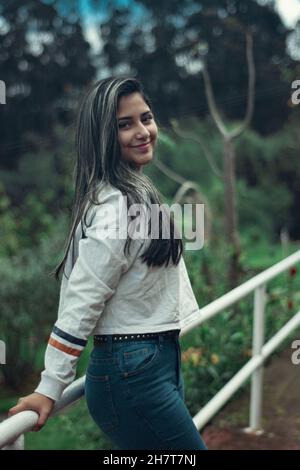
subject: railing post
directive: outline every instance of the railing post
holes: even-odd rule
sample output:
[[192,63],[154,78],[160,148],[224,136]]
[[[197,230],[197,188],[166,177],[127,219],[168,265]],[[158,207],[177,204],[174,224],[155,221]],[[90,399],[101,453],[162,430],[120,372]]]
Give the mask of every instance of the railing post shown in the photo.
[[[250,418],[249,428],[247,428],[247,432],[259,434],[263,432],[261,425],[262,406],[263,386],[263,376],[264,366],[262,365],[255,370],[252,375],[251,380]],[[255,289],[254,300],[253,336],[252,343],[252,356],[260,355],[264,344],[265,314],[264,316],[266,293],[266,285],[264,284]]]

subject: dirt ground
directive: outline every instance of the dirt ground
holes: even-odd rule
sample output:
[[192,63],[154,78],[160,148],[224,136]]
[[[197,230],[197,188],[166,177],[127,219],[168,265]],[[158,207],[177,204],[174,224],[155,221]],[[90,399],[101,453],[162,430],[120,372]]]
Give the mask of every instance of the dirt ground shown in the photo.
[[252,435],[244,432],[248,425],[249,407],[249,390],[228,404],[214,417],[213,421],[202,430],[201,434],[209,449],[230,450],[300,450],[300,365],[294,365],[291,361],[291,349],[289,348],[272,358],[266,366],[264,372],[263,410],[262,415],[262,423],[263,433],[259,435]]

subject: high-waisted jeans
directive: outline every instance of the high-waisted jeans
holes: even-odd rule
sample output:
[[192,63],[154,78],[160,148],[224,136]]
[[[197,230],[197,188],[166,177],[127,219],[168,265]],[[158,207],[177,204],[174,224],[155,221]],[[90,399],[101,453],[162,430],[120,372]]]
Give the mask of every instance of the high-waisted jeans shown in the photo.
[[151,339],[126,341],[118,343],[112,341],[112,335],[107,335],[108,342],[95,346],[91,353],[86,375],[85,391],[87,404],[90,414],[98,426],[112,441],[121,450],[134,449],[155,450],[159,449],[170,450],[204,450],[206,447],[184,402],[184,386],[181,368],[181,354],[178,335],[167,337],[161,335]]

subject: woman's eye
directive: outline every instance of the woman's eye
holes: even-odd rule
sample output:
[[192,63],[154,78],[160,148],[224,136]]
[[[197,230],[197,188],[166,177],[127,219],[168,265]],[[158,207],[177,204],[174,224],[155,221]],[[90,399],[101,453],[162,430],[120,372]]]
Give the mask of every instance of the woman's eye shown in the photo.
[[124,128],[125,126],[129,126],[129,123],[120,123],[119,126],[119,128]]
[[[130,122],[120,123],[119,126],[120,129],[126,128],[130,127],[131,123]],[[145,121],[148,122],[152,120],[153,118],[153,116],[151,115],[147,115],[149,116],[144,117],[142,121],[145,122]]]

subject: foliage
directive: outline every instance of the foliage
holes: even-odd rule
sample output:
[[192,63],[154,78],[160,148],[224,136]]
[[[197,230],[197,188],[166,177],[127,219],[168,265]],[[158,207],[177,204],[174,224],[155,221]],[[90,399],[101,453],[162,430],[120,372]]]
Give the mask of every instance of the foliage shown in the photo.
[[[54,280],[49,282],[46,272],[52,270],[65,237],[67,222],[66,214],[71,205],[71,134],[57,127],[56,133],[59,147],[54,154],[44,149],[38,160],[34,154],[26,154],[20,159],[14,199],[21,199],[22,191],[24,196],[19,206],[14,206],[2,183],[1,195],[0,220],[4,236],[1,246],[1,261],[0,270],[3,281],[0,290],[0,295],[3,313],[1,317],[1,329],[10,340],[13,357],[19,357],[11,377],[6,379],[11,383],[21,383],[22,375],[33,369],[32,360],[37,338],[45,339],[49,331],[49,324],[56,315],[58,288]],[[209,201],[212,212],[212,236],[199,253],[191,251],[185,254],[195,292],[202,305],[225,293],[224,269],[228,252],[225,240],[219,235],[223,230],[223,194],[222,181],[212,175],[208,162],[202,155],[198,159],[194,156],[199,150],[194,142],[176,137],[171,133],[162,132],[158,150],[159,158],[186,178],[200,183],[201,189]],[[240,222],[243,256],[255,245],[253,257],[263,245],[260,256],[264,256],[269,245],[278,239],[276,232],[285,222],[285,213],[290,209],[291,197],[285,184],[273,186],[281,165],[272,172],[272,177],[263,180],[263,172],[256,172],[257,185],[253,186],[250,181],[240,178],[238,184]],[[272,167],[273,157],[277,159],[279,153],[269,154],[268,139],[260,139],[253,131],[245,135],[246,144],[240,143],[239,153],[244,152],[246,158],[254,158],[259,144],[260,159]],[[211,124],[207,121],[200,124],[193,119],[188,123],[192,132],[197,133],[208,143],[212,155],[216,162],[220,161],[220,142],[210,138]],[[147,172],[170,202],[179,184],[173,182],[152,165]],[[248,261],[242,260],[249,277],[255,273],[257,269],[250,256]],[[32,172],[27,170],[38,162],[38,171]],[[275,197],[270,201],[269,195],[271,186]],[[285,142],[284,130],[281,137],[276,139]],[[39,310],[41,303],[44,309],[42,318]],[[20,354],[25,346],[28,350],[26,354]],[[38,283],[39,289],[34,288]]]
[[[182,368],[185,386],[185,400],[192,415],[199,411],[202,406],[217,393],[220,389],[251,357],[251,342],[253,297],[249,296],[238,304],[238,314],[232,317],[232,309],[228,308],[224,312],[200,326],[181,338],[182,362]],[[97,428],[89,416],[84,399],[66,414],[50,419],[47,425],[40,433],[31,433],[26,436],[26,449],[112,449],[113,445]],[[299,309],[300,299],[298,294],[300,285],[300,277],[297,270],[293,269],[277,278],[269,284],[267,292],[266,325],[266,341],[293,315],[294,310]],[[187,264],[194,290],[197,296],[200,307],[206,305],[208,298],[201,278],[198,273],[204,255],[199,251],[198,256],[189,254],[187,258]],[[268,255],[259,266],[259,254],[254,264],[256,268],[264,269],[271,265],[274,260],[279,261],[281,248],[273,246],[269,251],[265,250]],[[84,374],[91,346],[91,342],[84,351],[84,357],[81,357],[78,369],[78,376]],[[214,294],[215,298],[223,293],[217,278],[214,287]],[[245,263],[249,264],[249,259],[245,259]],[[255,257],[252,252],[251,260]]]
[[[272,2],[264,3],[253,0],[212,1],[208,0],[197,1],[193,0],[135,0],[135,8],[121,6],[117,0],[110,2],[110,9],[106,9],[106,21],[101,20],[100,30],[103,47],[99,59],[102,65],[107,67],[111,74],[117,74],[122,69],[141,78],[149,95],[154,98],[154,105],[164,125],[172,118],[192,114],[202,117],[207,114],[207,106],[201,73],[201,64],[203,60],[207,61],[217,101],[230,119],[241,119],[245,111],[248,76],[245,47],[245,30],[251,31],[254,39],[254,58],[256,69],[256,82],[255,113],[253,121],[254,128],[265,135],[273,132],[280,128],[291,111],[287,104],[290,92],[290,83],[286,70],[292,75],[297,63],[287,54],[286,41],[289,31],[283,23]],[[93,0],[98,9],[102,2]]]
[[[249,225],[248,217],[258,214],[258,230],[266,228],[270,234],[270,227],[274,233],[279,233],[280,228],[285,227],[294,239],[300,236],[299,228],[300,224],[298,207],[300,202],[300,192],[299,179],[300,175],[299,152],[300,145],[299,134],[299,125],[296,113],[280,131],[267,138],[263,138],[251,130],[247,130],[237,144],[237,175],[239,182],[239,208],[241,226]],[[265,217],[265,224],[263,220],[263,213]]]
[[25,153],[19,159],[16,171],[11,173],[0,169],[0,221],[4,237],[0,247],[0,255],[9,256],[17,255],[23,249],[32,247],[32,245],[37,244],[50,233],[58,218],[70,211],[73,193],[72,182],[72,161],[74,152],[71,134],[71,130],[57,126],[55,130],[57,146],[51,151],[42,145],[39,153]]
[[25,379],[31,375],[36,369],[43,367],[40,360],[37,365],[35,358],[41,345],[46,343],[50,332],[50,326],[57,314],[58,296],[58,284],[53,278],[49,279],[49,273],[54,267],[53,263],[58,261],[58,255],[62,243],[61,238],[66,229],[65,219],[61,219],[54,224],[52,230],[47,237],[41,238],[40,243],[30,249],[24,249],[14,256],[9,257],[1,257],[0,270],[1,283],[0,288],[1,310],[0,325],[1,339],[5,341],[7,346],[7,365],[0,369],[0,373],[4,376],[7,385],[19,389]]
[[[298,125],[297,121],[292,120],[281,131],[267,138],[263,138],[252,130],[246,130],[237,143],[237,157],[236,161],[237,177],[238,223],[241,236],[252,233],[253,240],[265,239],[275,244],[278,239],[282,228],[286,228],[295,237],[300,235],[299,228],[300,224],[298,207],[300,199],[299,185],[300,171],[298,155],[300,144],[297,131]],[[156,156],[160,160],[177,174],[186,179],[196,182],[209,202],[212,214],[212,234],[216,234],[224,229],[224,191],[222,178],[218,178],[213,172],[200,145],[188,138],[180,137],[170,130],[163,130]],[[180,130],[201,139],[209,152],[210,158],[222,174],[222,156],[223,148],[222,143],[209,120],[201,121],[194,118],[178,120]],[[172,180],[164,175],[154,164],[146,168],[146,173],[153,179],[165,197],[171,200],[179,187],[179,183]]]
[[[185,388],[186,402],[192,414],[196,414],[252,356],[252,347],[251,343],[253,322],[253,293],[237,303],[237,309],[229,308],[215,317],[196,328],[182,338],[182,368],[185,381]],[[265,339],[266,343],[300,308],[300,279],[299,270],[294,267],[290,270],[274,278],[267,286],[267,293],[265,315]],[[224,285],[219,273],[211,266],[214,273],[214,283],[211,290],[208,290],[199,274],[203,260],[203,252],[197,256],[190,256],[188,267],[194,291],[197,296],[200,308],[225,293],[222,289]],[[260,271],[280,260],[281,250],[280,246],[275,249],[274,244],[268,258],[256,258],[255,268]],[[249,267],[243,282],[255,274],[250,267],[249,259],[244,259],[245,265]],[[279,349],[288,344],[288,338]],[[220,264],[220,259],[215,251],[215,256]],[[290,252],[294,252],[295,248],[290,248]],[[264,247],[266,257],[267,251]]]
[[[136,0],[137,9],[115,8],[116,2],[108,2],[112,7],[100,28],[103,49],[98,56],[100,72],[116,74],[127,71],[141,80],[153,103],[160,134],[155,156],[182,178],[196,182],[209,203],[212,214],[212,234],[202,250],[185,252],[185,260],[200,308],[226,293],[226,270],[228,250],[224,236],[224,208],[223,181],[214,174],[201,146],[191,139],[180,137],[169,127],[172,117],[179,119],[179,130],[202,139],[221,174],[223,145],[207,116],[207,106],[199,65],[203,58],[207,59],[217,103],[234,125],[244,115],[247,77],[244,36],[245,27],[253,32],[256,73],[255,114],[251,126],[237,141],[237,194],[242,253],[243,282],[288,255],[278,243],[281,229],[285,227],[294,239],[299,238],[300,217],[298,208],[300,203],[299,116],[289,99],[291,81],[297,77],[295,62],[288,54],[286,39],[289,32],[274,9],[273,3],[240,0],[199,2],[186,0],[166,1]],[[0,4],[0,54],[1,80],[6,81],[9,106],[0,106],[1,129],[0,210],[1,243],[0,248],[0,339],[7,342],[7,365],[0,368],[1,382],[0,411],[4,411],[11,406],[12,395],[29,389],[42,368],[45,348],[51,326],[56,318],[59,292],[58,285],[48,274],[59,260],[67,229],[72,200],[73,118],[79,95],[94,76],[89,47],[83,36],[81,20],[76,9],[59,0],[53,2],[18,0]],[[192,414],[198,411],[236,372],[251,356],[253,295],[182,337],[182,367],[185,380],[186,402]],[[27,449],[84,449],[111,448],[112,444],[100,433],[88,415],[83,401],[68,414],[53,418],[40,433],[30,433],[26,438]],[[267,341],[299,308],[299,274],[297,270],[282,274],[268,285],[266,313],[266,337]],[[153,164],[145,169],[167,201],[171,202],[180,184],[168,177]],[[90,342],[78,362],[77,375],[84,374],[91,346]],[[91,0],[96,8],[108,3]],[[36,33],[35,49],[29,34]],[[295,251],[298,245],[292,244],[289,251]]]
[[18,228],[17,213],[16,209],[12,206],[11,201],[6,192],[3,184],[0,181],[0,225],[2,234],[1,238],[0,251],[0,258],[3,256],[12,254],[17,252],[19,248]]
[[73,109],[78,97],[78,91],[90,82],[94,75],[95,69],[91,62],[89,43],[84,38],[80,15],[74,12],[68,15],[57,8],[57,2],[45,2],[41,0],[20,0],[14,1],[0,2],[0,61],[1,79],[6,83],[7,93],[7,106],[0,106],[0,117],[1,165],[10,169],[15,168],[18,157],[27,150],[36,151],[41,141],[50,144],[54,141],[53,129],[56,123],[69,124],[73,118]]

